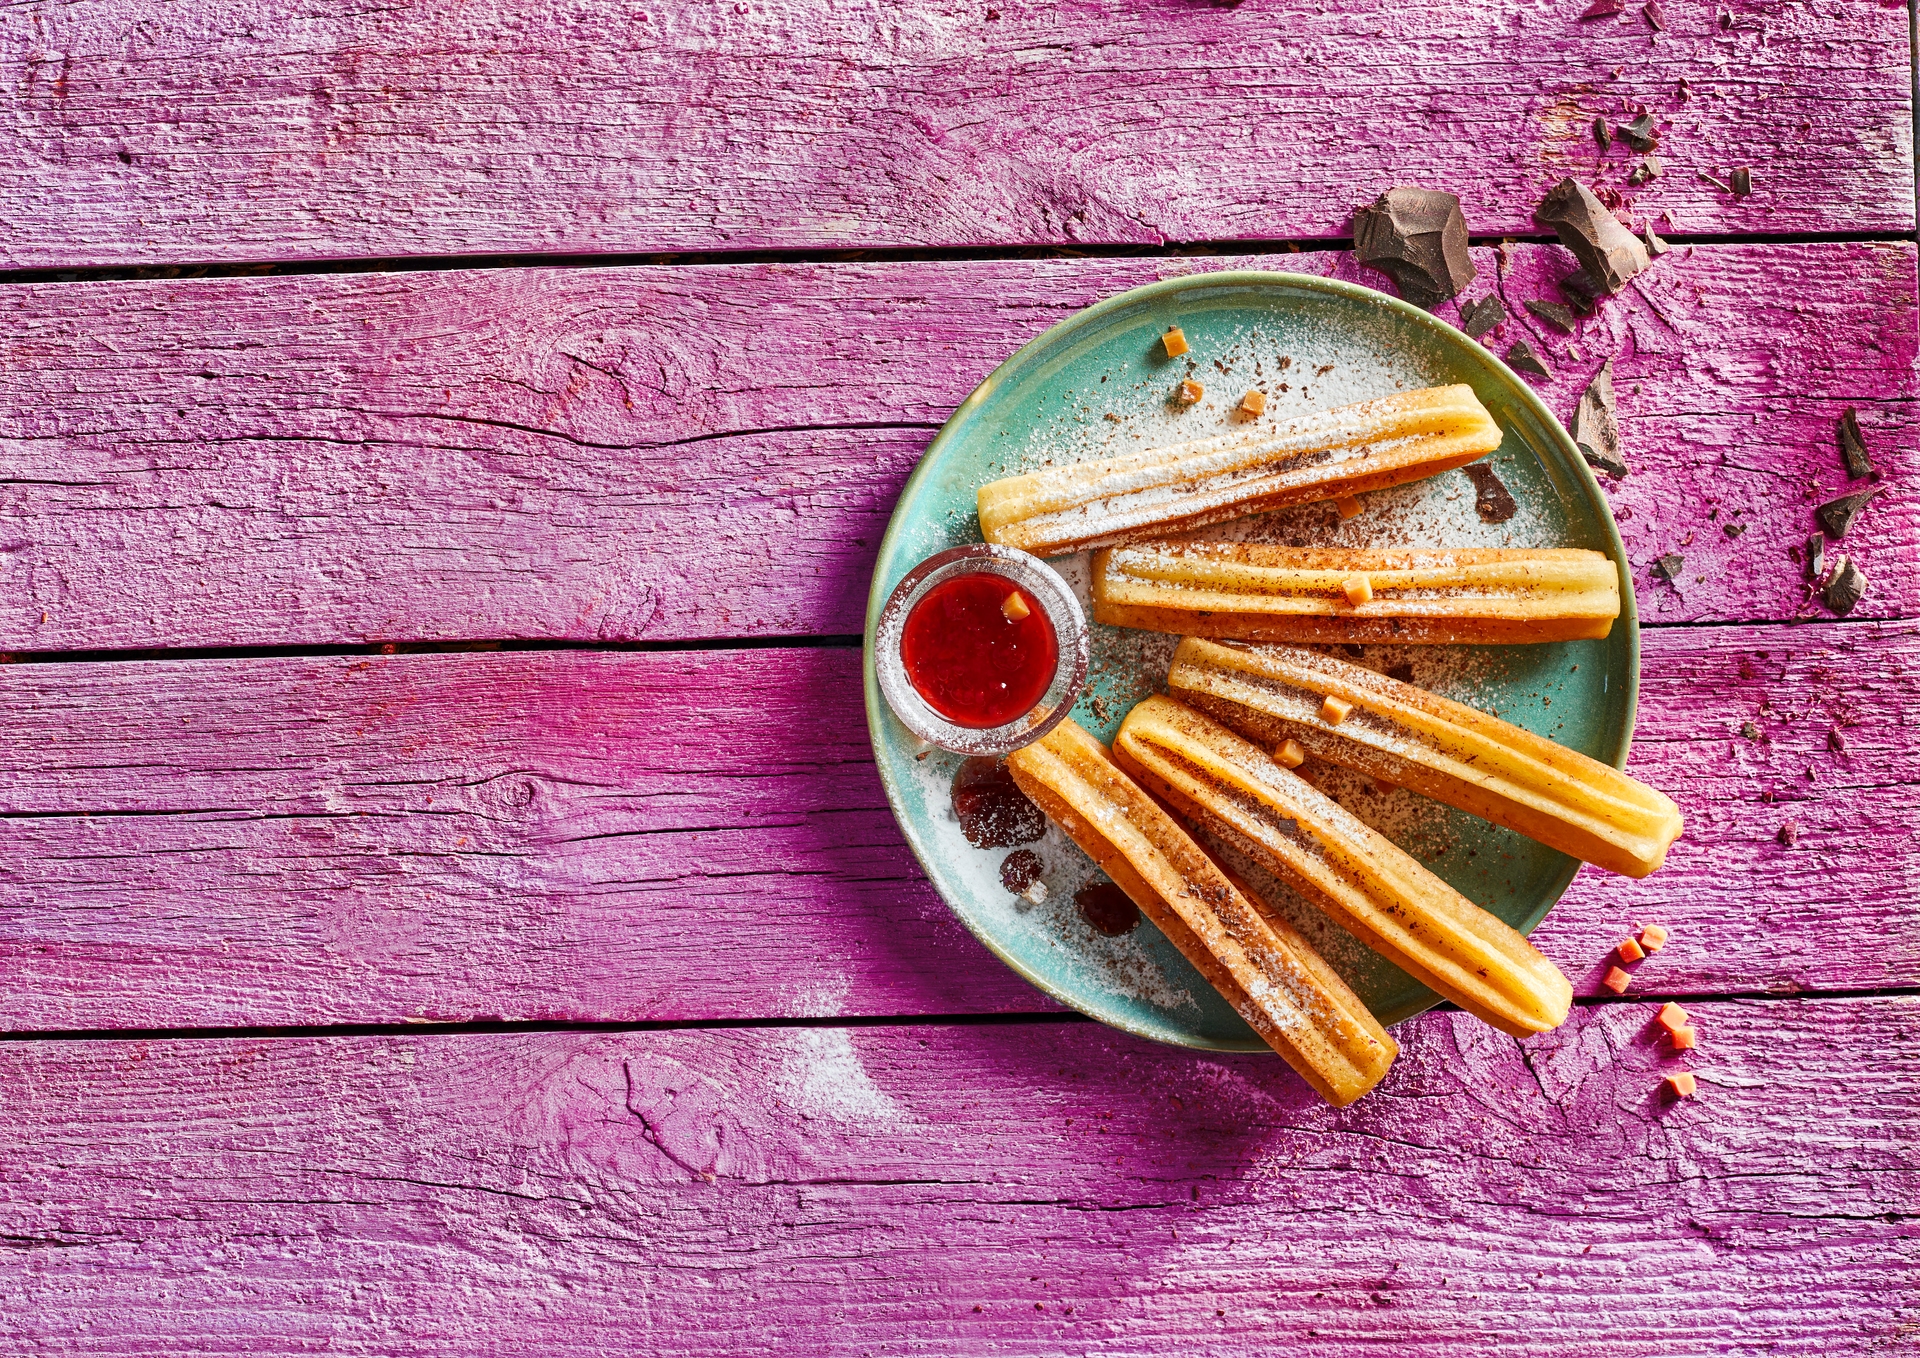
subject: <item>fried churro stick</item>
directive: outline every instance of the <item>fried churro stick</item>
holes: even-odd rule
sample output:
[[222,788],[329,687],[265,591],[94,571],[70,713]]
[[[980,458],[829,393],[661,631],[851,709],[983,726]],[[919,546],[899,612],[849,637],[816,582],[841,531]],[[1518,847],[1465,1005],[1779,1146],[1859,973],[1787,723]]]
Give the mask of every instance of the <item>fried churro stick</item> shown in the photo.
[[1500,445],[1502,433],[1469,386],[1455,385],[1402,393],[1200,441],[1042,470],[985,484],[977,492],[979,518],[985,540],[1047,557],[1309,502],[1332,499],[1415,480],[1472,461]]
[[1620,610],[1618,569],[1603,553],[1574,549],[1431,549],[1377,550],[1291,547],[1256,543],[1185,543],[1154,540],[1101,550],[1092,559],[1093,614],[1099,622],[1178,634],[1243,640],[1300,642],[1511,643],[1606,637]]
[[1038,742],[1012,753],[1006,762],[1017,784],[1125,891],[1265,1040],[1330,1103],[1343,1107],[1361,1096],[1384,1076],[1399,1048],[1340,977],[1296,931],[1255,904],[1164,809],[1123,773],[1100,743],[1069,719]]
[[[1659,867],[1684,824],[1672,800],[1614,768],[1462,704],[1332,657],[1292,646],[1230,646],[1190,637],[1177,648],[1167,683],[1172,695],[1268,748],[1292,738],[1310,754],[1427,795],[1614,872],[1641,878]],[[1332,699],[1347,705],[1350,714],[1336,725],[1322,717],[1323,705]]]
[[1171,699],[1153,696],[1134,707],[1115,740],[1114,760],[1145,788],[1166,801],[1190,825],[1244,850],[1370,948],[1466,1011],[1516,1038],[1556,1028],[1567,1018],[1572,995],[1568,980],[1515,930],[1460,894],[1388,840],[1264,752],[1210,718]]

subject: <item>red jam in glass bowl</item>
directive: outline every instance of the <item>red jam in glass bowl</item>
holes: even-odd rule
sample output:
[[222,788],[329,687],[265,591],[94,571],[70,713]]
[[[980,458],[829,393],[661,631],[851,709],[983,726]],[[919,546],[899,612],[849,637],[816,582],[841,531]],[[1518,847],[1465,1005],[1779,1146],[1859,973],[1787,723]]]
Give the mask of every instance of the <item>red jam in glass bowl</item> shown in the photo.
[[901,635],[901,658],[910,684],[935,712],[956,725],[977,729],[999,727],[1020,718],[1042,700],[1054,676],[1059,656],[1055,631],[1040,601],[1001,574],[983,571],[952,576],[933,587],[908,613]]

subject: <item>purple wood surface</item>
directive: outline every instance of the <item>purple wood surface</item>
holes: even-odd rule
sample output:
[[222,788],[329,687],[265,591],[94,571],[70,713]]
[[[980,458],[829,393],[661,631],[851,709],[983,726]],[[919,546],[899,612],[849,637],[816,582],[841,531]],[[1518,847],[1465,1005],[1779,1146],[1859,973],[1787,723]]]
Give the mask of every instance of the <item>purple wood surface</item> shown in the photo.
[[[1465,7],[1279,0],[1227,8],[1202,4],[854,3],[825,8],[798,0],[660,5],[309,7],[284,0],[169,7],[124,0],[79,6],[39,0],[16,6],[0,40],[13,91],[0,139],[0,261],[13,266],[546,252],[1307,238],[1345,234],[1353,207],[1398,182],[1453,189],[1476,233],[1532,232],[1531,208],[1566,173],[1610,185],[1694,231],[1911,231],[1914,219],[1907,9],[1887,0],[1812,4],[1663,0],[1667,32],[1655,34],[1636,3],[1620,18],[1582,23],[1578,0],[1505,0]],[[1589,130],[1596,114],[1621,122],[1643,106],[1659,120],[1666,175],[1636,191],[1624,145],[1603,159]],[[1742,200],[1697,178],[1746,165],[1754,193]]]
[[[467,638],[657,639],[858,632],[874,555],[900,484],[952,407],[1019,344],[1099,297],[1185,270],[1247,263],[1385,282],[1340,252],[1213,260],[1145,259],[499,271],[15,286],[0,295],[0,648],[30,650]],[[1860,617],[1910,612],[1920,588],[1920,501],[1915,501],[1915,254],[1903,243],[1691,247],[1670,255],[1570,339],[1516,319],[1493,342],[1529,335],[1560,374],[1542,393],[1563,417],[1603,357],[1613,355],[1632,476],[1611,488],[1649,620],[1781,620],[1817,610],[1786,552],[1814,528],[1812,506],[1843,486],[1832,426],[1853,404],[1890,487],[1846,540],[1873,580]],[[1504,273],[1488,248],[1471,297],[1498,287],[1515,315],[1572,264],[1557,246],[1519,246]],[[1690,564],[1677,587],[1648,580],[1653,559],[1678,549]]]
[[[1344,1354],[1358,1351],[1511,1358],[1539,1355],[1884,1355],[1910,1345],[1920,1206],[1920,1000],[1890,999],[1698,1004],[1699,1052],[1676,1059],[1654,1035],[1651,1003],[1578,1010],[1562,1031],[1520,1044],[1462,1015],[1429,1015],[1407,1026],[1395,1071],[1355,1108],[1329,1110],[1273,1056],[1211,1057],[1154,1046],[1092,1025],[11,1044],[0,1048],[0,1241],[0,1332],[14,1352],[484,1354]],[[1663,1072],[1686,1065],[1700,1072],[1699,1099],[1669,1104],[1656,1093]]]
[[[657,1019],[953,1013],[1053,1007],[965,934],[922,878],[893,824],[868,755],[855,650],[613,654],[563,652],[9,666],[0,670],[0,1024],[17,1029],[379,1022],[424,1018]],[[1639,970],[1638,989],[1668,993],[1846,988],[1920,984],[1916,757],[1920,640],[1902,623],[1661,630],[1648,634],[1634,773],[1676,796],[1689,826],[1661,871],[1640,883],[1585,870],[1537,937],[1583,993],[1595,993],[1608,948],[1640,922],[1668,924],[1674,942]],[[1800,835],[1791,849],[1776,839],[1789,820]]]

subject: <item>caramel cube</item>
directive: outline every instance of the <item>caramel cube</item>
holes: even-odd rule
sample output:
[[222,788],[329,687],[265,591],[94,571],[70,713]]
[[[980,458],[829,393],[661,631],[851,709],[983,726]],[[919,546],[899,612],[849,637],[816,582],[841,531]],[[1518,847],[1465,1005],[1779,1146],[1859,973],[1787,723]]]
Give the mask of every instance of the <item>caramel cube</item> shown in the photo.
[[1691,1025],[1683,1025],[1671,1030],[1671,1041],[1675,1050],[1691,1050],[1695,1048],[1697,1043],[1697,1032]]
[[1677,1098],[1690,1098],[1695,1096],[1697,1086],[1694,1075],[1689,1072],[1679,1072],[1665,1077],[1663,1082],[1668,1093]]
[[1639,943],[1647,954],[1658,953],[1668,940],[1669,932],[1665,927],[1655,924],[1644,926],[1639,936]]
[[1001,607],[1002,613],[1010,623],[1016,623],[1025,619],[1031,615],[1032,610],[1021,593],[1017,590],[1008,594]]
[[1204,389],[1201,383],[1190,379],[1182,381],[1176,389],[1174,396],[1175,403],[1182,406],[1190,406],[1198,402],[1204,394]]
[[1340,518],[1344,521],[1358,515],[1362,509],[1362,503],[1357,496],[1342,496],[1334,498],[1334,502]]
[[1622,963],[1631,963],[1643,960],[1646,954],[1639,945],[1631,936],[1620,942],[1616,947],[1615,951],[1618,958]]
[[1352,703],[1330,694],[1325,696],[1319,711],[1320,718],[1329,725],[1338,725],[1345,720],[1352,710]]
[[1602,978],[1601,985],[1617,995],[1625,992],[1631,981],[1631,977],[1628,973],[1617,967],[1610,967],[1606,975]]
[[1175,358],[1185,354],[1190,350],[1181,327],[1175,326],[1168,329],[1161,338],[1167,358]]
[[1264,412],[1266,398],[1264,394],[1256,389],[1247,392],[1242,398],[1237,408],[1243,414],[1249,417],[1257,417]]
[[1342,591],[1350,605],[1357,606],[1371,601],[1373,597],[1373,590],[1369,579],[1364,576],[1352,576],[1342,582]]
[[1688,1014],[1678,1003],[1666,1002],[1656,1016],[1656,1022],[1671,1034],[1687,1024]]
[[1304,748],[1295,740],[1287,739],[1273,753],[1274,760],[1283,766],[1290,769],[1297,768],[1305,761],[1306,756]]

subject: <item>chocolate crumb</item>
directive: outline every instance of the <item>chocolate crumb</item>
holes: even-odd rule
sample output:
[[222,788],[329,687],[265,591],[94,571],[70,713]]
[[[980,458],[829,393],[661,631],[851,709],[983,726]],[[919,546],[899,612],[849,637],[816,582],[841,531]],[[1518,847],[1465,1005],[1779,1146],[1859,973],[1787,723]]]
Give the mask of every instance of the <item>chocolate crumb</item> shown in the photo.
[[1737,538],[1745,532],[1749,525],[1742,523],[1727,523],[1722,529],[1724,534],[1730,539]]
[[1668,252],[1672,248],[1664,239],[1657,235],[1650,220],[1644,229],[1644,241],[1650,258],[1658,258]]
[[1492,466],[1483,462],[1475,462],[1460,469],[1473,481],[1476,491],[1476,512],[1484,522],[1496,524],[1508,521],[1517,511],[1517,503],[1506,486],[1501,482]]
[[1642,13],[1653,30],[1665,32],[1668,28],[1663,10],[1657,0],[1651,0],[1642,7]]
[[1464,333],[1477,340],[1507,319],[1503,304],[1497,296],[1491,294],[1483,298],[1462,303],[1460,307]]
[[1584,20],[1616,16],[1625,11],[1625,0],[1592,0],[1591,4],[1579,17]]
[[1016,895],[1026,892],[1042,875],[1043,865],[1038,855],[1027,849],[1020,849],[1010,854],[1003,861],[999,870],[1000,880],[1007,891]]
[[1784,847],[1792,847],[1797,844],[1800,834],[1800,830],[1796,821],[1788,820],[1781,825],[1776,836],[1777,842]]
[[1846,555],[1837,556],[1835,570],[1822,595],[1827,607],[1838,616],[1848,616],[1864,595],[1868,586],[1867,576]]
[[1835,727],[1829,730],[1827,741],[1829,750],[1837,754],[1845,755],[1847,751],[1847,744],[1843,735],[1839,728]]
[[1823,533],[1816,531],[1808,536],[1805,546],[1807,575],[1810,581],[1819,582],[1825,574],[1825,538]]
[[1551,380],[1552,374],[1542,360],[1525,340],[1518,340],[1510,347],[1505,356],[1506,362],[1513,370]]
[[1532,299],[1527,299],[1524,304],[1526,310],[1538,320],[1563,334],[1574,334],[1576,323],[1570,308],[1560,304]]
[[1849,479],[1858,479],[1875,475],[1870,456],[1859,428],[1855,408],[1850,406],[1845,409],[1837,424],[1837,442]]
[[1729,177],[1728,186],[1733,195],[1737,198],[1745,198],[1752,193],[1751,172],[1748,167],[1741,167],[1733,170]]
[[1588,278],[1608,293],[1617,293],[1631,277],[1649,267],[1646,247],[1623,226],[1588,188],[1567,177],[1551,190],[1535,213],[1536,219],[1554,228],[1561,243],[1579,259]]
[[1859,514],[1873,498],[1882,493],[1883,488],[1875,487],[1867,490],[1850,494],[1825,503],[1817,507],[1816,513],[1827,535],[1835,540],[1843,539]]
[[1675,584],[1684,568],[1684,559],[1679,553],[1669,553],[1658,558],[1652,569],[1652,573],[1657,577]]
[[1659,177],[1664,171],[1664,165],[1658,155],[1650,155],[1629,173],[1628,180],[1630,185],[1639,186]]
[[1604,293],[1586,274],[1584,270],[1579,270],[1558,280],[1556,285],[1574,313],[1583,316],[1593,315],[1598,301]]
[[1696,171],[1696,178],[1719,189],[1723,192],[1733,193],[1732,186],[1725,181],[1704,171]]
[[1592,125],[1593,136],[1599,148],[1603,153],[1610,149],[1612,139],[1609,126],[1604,116],[1596,116]]
[[1458,294],[1477,275],[1468,253],[1468,236],[1457,194],[1398,186],[1355,213],[1355,260],[1389,275],[1404,299],[1429,311],[1440,302]]
[[1570,432],[1583,458],[1593,467],[1617,479],[1625,478],[1629,473],[1622,451],[1612,383],[1612,358],[1607,358],[1580,398],[1571,423]]
[[1760,735],[1759,729],[1755,723],[1749,721],[1742,724],[1740,731],[1741,736],[1750,740],[1758,739]]
[[1615,135],[1637,152],[1645,153],[1654,150],[1658,143],[1658,136],[1651,114],[1643,112],[1633,120],[1616,126]]

